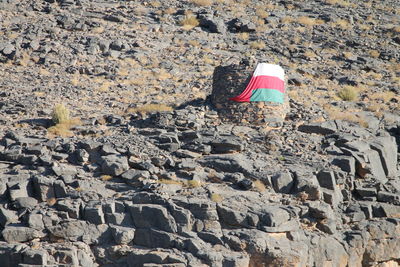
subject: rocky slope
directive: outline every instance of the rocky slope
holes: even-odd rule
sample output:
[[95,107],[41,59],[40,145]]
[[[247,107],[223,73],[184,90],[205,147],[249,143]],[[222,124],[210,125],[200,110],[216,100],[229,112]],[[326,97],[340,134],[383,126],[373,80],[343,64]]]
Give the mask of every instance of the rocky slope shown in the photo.
[[[400,261],[400,174],[398,169],[400,68],[399,1],[347,1],[341,0],[307,1],[198,0],[182,1],[120,1],[74,0],[18,1],[0,0],[0,225],[1,229],[0,266],[252,266],[398,266]],[[284,121],[277,124],[252,125],[243,121],[228,121],[210,101],[220,92],[216,67],[245,66],[248,75],[257,62],[279,63],[286,71],[290,107]],[[53,107],[63,103],[75,118],[62,127],[51,120]]]

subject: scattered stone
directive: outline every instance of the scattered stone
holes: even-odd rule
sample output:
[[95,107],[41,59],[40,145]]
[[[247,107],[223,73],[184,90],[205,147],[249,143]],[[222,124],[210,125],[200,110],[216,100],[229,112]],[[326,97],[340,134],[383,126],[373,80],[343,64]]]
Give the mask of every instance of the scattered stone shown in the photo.
[[239,152],[243,150],[243,142],[239,139],[237,139],[232,137],[230,138],[225,138],[218,140],[214,141],[211,143],[212,149],[212,153],[228,153]]
[[243,179],[238,182],[238,187],[243,190],[249,190],[253,188],[253,182],[249,179]]
[[47,200],[48,199],[55,198],[55,196],[53,184],[53,179],[42,176],[34,176],[33,181],[37,199],[42,202]]
[[272,184],[275,191],[278,192],[287,194],[291,192],[292,188],[294,185],[294,180],[291,173],[289,171],[285,171],[285,172],[280,173],[272,177],[271,178]]
[[321,171],[317,174],[317,178],[321,187],[326,188],[331,190],[335,190],[336,188],[336,180],[335,175],[333,171]]
[[131,214],[134,224],[138,228],[154,228],[169,232],[177,232],[177,227],[174,218],[170,215],[165,207],[159,205],[145,204],[141,204],[139,205],[135,205],[129,206],[129,210]]
[[0,225],[3,227],[11,223],[17,223],[19,219],[18,216],[17,212],[0,207]]
[[103,173],[109,175],[118,176],[123,173],[129,169],[128,161],[126,157],[118,155],[110,155],[106,156],[102,157],[103,162],[101,166],[102,168]]
[[111,229],[115,243],[119,245],[126,245],[133,241],[135,233],[135,229],[131,228],[124,227],[118,226],[112,226]]
[[40,238],[45,236],[45,234],[41,232],[29,227],[19,226],[6,226],[2,232],[2,235],[6,242],[11,243],[19,242],[17,243],[26,242],[32,240],[36,238]]
[[344,171],[353,175],[355,174],[355,160],[353,157],[343,156],[339,156],[341,157],[336,157],[331,163],[337,166],[343,171]]

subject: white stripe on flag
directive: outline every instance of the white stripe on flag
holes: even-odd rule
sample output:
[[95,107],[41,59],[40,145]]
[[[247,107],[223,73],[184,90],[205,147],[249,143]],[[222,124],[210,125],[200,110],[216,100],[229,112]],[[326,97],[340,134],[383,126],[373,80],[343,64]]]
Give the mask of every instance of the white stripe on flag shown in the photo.
[[263,63],[259,63],[256,68],[256,69],[253,74],[253,77],[264,75],[269,76],[273,76],[277,77],[283,81],[284,81],[284,69],[278,65],[272,64]]

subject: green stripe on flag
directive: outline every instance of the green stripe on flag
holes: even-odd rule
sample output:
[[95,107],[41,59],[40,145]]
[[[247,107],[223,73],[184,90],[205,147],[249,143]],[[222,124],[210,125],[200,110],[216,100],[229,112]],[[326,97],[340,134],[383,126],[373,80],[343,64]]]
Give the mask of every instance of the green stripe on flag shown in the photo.
[[280,103],[282,104],[284,101],[284,93],[274,89],[270,89],[260,88],[259,89],[253,90],[252,93],[250,100],[250,102],[259,101],[268,102],[266,101]]

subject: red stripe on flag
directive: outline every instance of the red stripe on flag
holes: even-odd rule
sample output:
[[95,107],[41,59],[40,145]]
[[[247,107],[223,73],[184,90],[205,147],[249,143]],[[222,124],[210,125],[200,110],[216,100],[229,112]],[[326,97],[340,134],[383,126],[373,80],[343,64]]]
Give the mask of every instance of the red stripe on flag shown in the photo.
[[279,78],[275,76],[259,75],[261,76],[253,76],[250,81],[245,90],[238,96],[229,99],[238,102],[249,102],[251,97],[252,92],[253,90],[262,88],[267,89],[272,89],[277,90],[283,93],[285,92],[284,85],[284,81]]
[[254,77],[255,80],[253,85],[251,89],[253,90],[263,88],[270,89],[274,89],[279,91],[283,93],[285,92],[284,85],[284,80],[283,82],[280,78],[273,76],[269,76],[261,75],[263,76],[258,76]]

